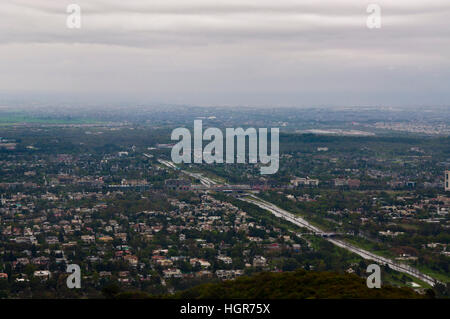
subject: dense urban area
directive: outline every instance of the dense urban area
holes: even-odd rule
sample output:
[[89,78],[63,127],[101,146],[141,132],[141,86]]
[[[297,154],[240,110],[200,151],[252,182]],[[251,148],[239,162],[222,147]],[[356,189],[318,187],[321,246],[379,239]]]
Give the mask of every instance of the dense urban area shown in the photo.
[[[326,120],[326,111],[232,109],[173,108],[158,109],[149,113],[138,110],[125,116],[118,110],[100,115],[81,111],[77,114],[49,111],[41,116],[32,111],[2,114],[0,129],[0,298],[42,298],[103,297],[120,292],[139,291],[153,296],[172,295],[202,284],[229,281],[263,272],[280,273],[299,271],[352,274],[366,279],[366,267],[373,262],[366,256],[369,252],[390,262],[381,262],[383,286],[409,287],[419,295],[448,298],[450,293],[450,195],[448,181],[450,165],[450,142],[448,127],[439,115],[432,113],[428,119],[415,119],[413,112],[386,114],[382,112],[345,110],[336,111],[333,123]],[[179,126],[192,127],[193,119],[202,119],[205,127],[281,127],[279,171],[273,175],[260,175],[260,164],[173,164],[170,156],[171,146],[170,131]],[[68,289],[66,267],[71,264],[80,265],[82,288]]]

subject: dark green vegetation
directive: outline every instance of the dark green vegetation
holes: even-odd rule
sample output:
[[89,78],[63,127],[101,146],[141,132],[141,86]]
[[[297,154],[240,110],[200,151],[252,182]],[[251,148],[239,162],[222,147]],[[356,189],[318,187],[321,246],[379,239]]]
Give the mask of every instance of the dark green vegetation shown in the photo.
[[[205,284],[171,295],[165,295],[164,298],[187,299],[417,299],[433,296],[431,294],[424,296],[416,293],[410,288],[398,288],[390,286],[383,286],[379,289],[371,289],[367,288],[365,281],[356,275],[340,274],[329,272],[318,272],[299,270],[294,272],[278,273],[260,273],[250,277],[242,277],[232,281]],[[139,292],[111,293],[114,289],[110,288],[103,291],[107,297],[120,298],[156,298],[153,296]]]
[[[395,180],[399,177],[410,178],[417,183],[417,188],[422,188],[421,182],[435,182],[435,176],[442,173],[446,163],[450,157],[450,137],[426,137],[420,136],[393,137],[379,136],[361,137],[339,136],[327,136],[308,134],[280,134],[280,167],[277,173],[266,177],[271,185],[281,185],[289,182],[293,175],[304,177],[308,176],[320,180],[319,188],[328,188],[333,186],[333,179],[347,177],[360,179],[361,183],[360,188],[370,190],[386,188],[388,182]],[[254,166],[248,166],[225,164],[215,165],[198,165],[200,169],[207,170],[232,183],[260,183],[259,169]],[[318,147],[327,147],[329,151],[318,151]]]
[[412,290],[407,288],[396,288],[389,286],[384,286],[380,289],[371,289],[367,288],[365,281],[356,275],[339,274],[327,272],[295,271],[297,272],[277,273],[261,273],[251,277],[240,278],[233,282],[225,282],[218,284],[207,284],[199,286],[177,294],[174,297],[179,298],[208,299],[210,298],[259,299],[282,299],[329,298],[385,298],[389,299],[406,298],[423,298]]

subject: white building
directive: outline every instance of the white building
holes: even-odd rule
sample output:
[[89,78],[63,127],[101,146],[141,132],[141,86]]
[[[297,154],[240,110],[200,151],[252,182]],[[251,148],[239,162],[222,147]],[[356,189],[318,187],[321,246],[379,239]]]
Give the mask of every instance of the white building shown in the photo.
[[51,278],[51,275],[50,271],[46,270],[37,270],[39,271],[34,271],[34,277],[38,278],[44,281],[45,280],[47,280]]
[[255,256],[255,258],[253,260],[253,267],[266,267],[267,265],[267,261],[265,257],[261,256]]
[[309,177],[303,178],[294,177],[290,182],[296,187],[303,185],[312,186],[318,186],[319,184],[319,180],[317,179],[310,179]]

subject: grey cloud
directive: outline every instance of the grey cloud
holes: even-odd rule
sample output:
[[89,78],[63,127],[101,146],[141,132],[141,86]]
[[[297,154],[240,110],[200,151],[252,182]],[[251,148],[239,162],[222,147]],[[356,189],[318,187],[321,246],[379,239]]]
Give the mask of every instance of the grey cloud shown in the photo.
[[[417,0],[378,1],[382,7],[382,30],[370,30],[365,27],[367,3],[357,0],[332,1],[328,0],[280,0],[276,1],[222,0],[213,1],[201,0],[153,0],[149,1],[87,0],[56,1],[52,0],[14,0],[0,4],[0,86],[5,91],[71,92],[83,94],[118,92],[122,95],[169,102],[213,104],[303,104],[308,103],[329,104],[381,102],[404,103],[449,103],[450,94],[444,85],[450,80],[450,28],[448,24],[450,5],[449,1],[431,0],[426,2]],[[70,30],[65,27],[66,5],[77,1],[83,9],[83,27],[79,30]]]

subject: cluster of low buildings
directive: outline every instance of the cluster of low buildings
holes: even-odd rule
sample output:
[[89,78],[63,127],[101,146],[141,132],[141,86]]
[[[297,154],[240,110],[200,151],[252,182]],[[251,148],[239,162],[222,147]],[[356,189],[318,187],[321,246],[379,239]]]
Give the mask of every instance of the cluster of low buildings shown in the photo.
[[3,199],[0,209],[0,240],[5,244],[0,249],[0,279],[7,279],[24,284],[32,280],[47,281],[64,275],[66,266],[73,263],[80,265],[89,282],[115,280],[122,284],[136,286],[148,281],[157,282],[168,285],[167,280],[175,278],[187,279],[196,277],[207,278],[233,279],[253,269],[277,271],[277,266],[270,260],[282,258],[283,254],[300,254],[302,246],[299,237],[269,225],[260,225],[256,219],[229,203],[220,201],[209,195],[200,193],[191,203],[175,198],[168,198],[171,210],[146,210],[131,214],[125,210],[118,210],[114,203],[128,194],[120,191],[105,192],[69,192],[63,195],[51,193],[36,195],[17,194]]

